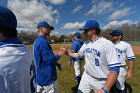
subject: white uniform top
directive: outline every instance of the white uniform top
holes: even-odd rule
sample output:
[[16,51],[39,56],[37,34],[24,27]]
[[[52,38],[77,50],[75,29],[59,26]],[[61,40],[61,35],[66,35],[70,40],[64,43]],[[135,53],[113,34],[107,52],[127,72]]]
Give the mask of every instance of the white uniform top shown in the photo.
[[4,45],[0,46],[0,93],[36,93],[35,74],[35,70],[34,59],[31,53],[25,46],[26,45],[20,44],[6,44],[8,45]]
[[110,41],[102,37],[100,37],[95,40],[91,42],[88,42],[83,45],[78,53],[79,58],[80,57],[84,57],[86,62],[85,65],[85,70],[90,76],[98,78],[107,78],[109,71],[109,67],[120,66],[120,64],[118,60],[116,50],[114,44]]
[[126,65],[126,59],[130,60],[135,58],[133,51],[130,44],[123,41],[118,42],[120,43],[115,44],[115,45],[117,52],[119,60],[120,61],[122,66]]

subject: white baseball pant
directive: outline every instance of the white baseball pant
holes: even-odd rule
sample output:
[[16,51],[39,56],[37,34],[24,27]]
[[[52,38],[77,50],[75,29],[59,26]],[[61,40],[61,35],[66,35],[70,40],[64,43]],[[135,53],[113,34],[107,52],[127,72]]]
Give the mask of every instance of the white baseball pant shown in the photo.
[[89,75],[84,71],[83,75],[82,76],[82,80],[81,78],[80,84],[78,88],[78,92],[76,93],[91,93],[92,90],[93,92],[94,93],[99,89],[100,89],[105,85],[106,81],[106,79],[98,80],[94,78]]
[[41,86],[37,85],[37,93],[58,93],[58,89],[57,82],[56,80],[55,82],[49,85],[45,86]]
[[82,74],[82,61],[78,62],[79,61],[75,61],[74,63],[75,75],[77,76],[81,76]]
[[125,89],[125,85],[126,75],[126,67],[124,66],[125,67],[120,67],[120,71],[117,79],[116,86],[119,90],[124,90]]

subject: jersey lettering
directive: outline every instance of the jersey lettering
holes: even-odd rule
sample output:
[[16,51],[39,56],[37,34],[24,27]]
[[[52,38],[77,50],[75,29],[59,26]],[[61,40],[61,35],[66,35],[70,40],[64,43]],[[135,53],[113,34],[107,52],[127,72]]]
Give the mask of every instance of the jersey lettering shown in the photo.
[[84,53],[93,53],[97,56],[100,57],[100,52],[95,49],[91,48],[86,48],[84,51]]

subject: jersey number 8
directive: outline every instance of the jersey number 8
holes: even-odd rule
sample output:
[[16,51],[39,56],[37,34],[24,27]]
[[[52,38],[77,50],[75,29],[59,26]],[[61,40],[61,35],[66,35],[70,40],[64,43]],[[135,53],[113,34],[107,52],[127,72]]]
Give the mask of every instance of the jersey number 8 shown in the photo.
[[95,59],[95,65],[98,66],[99,66],[99,60],[97,59]]

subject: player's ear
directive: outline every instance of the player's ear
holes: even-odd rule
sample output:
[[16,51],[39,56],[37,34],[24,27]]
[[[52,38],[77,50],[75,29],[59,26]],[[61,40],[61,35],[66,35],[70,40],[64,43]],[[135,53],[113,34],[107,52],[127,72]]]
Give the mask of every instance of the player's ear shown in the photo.
[[121,37],[123,36],[119,36],[119,39],[123,38]]
[[123,38],[123,36],[119,36],[119,39],[122,40]]
[[0,34],[0,40],[3,40],[5,37],[1,31]]
[[44,27],[40,27],[39,30],[40,33],[44,33],[45,29]]
[[38,28],[38,33],[41,33],[42,29],[42,27]]

